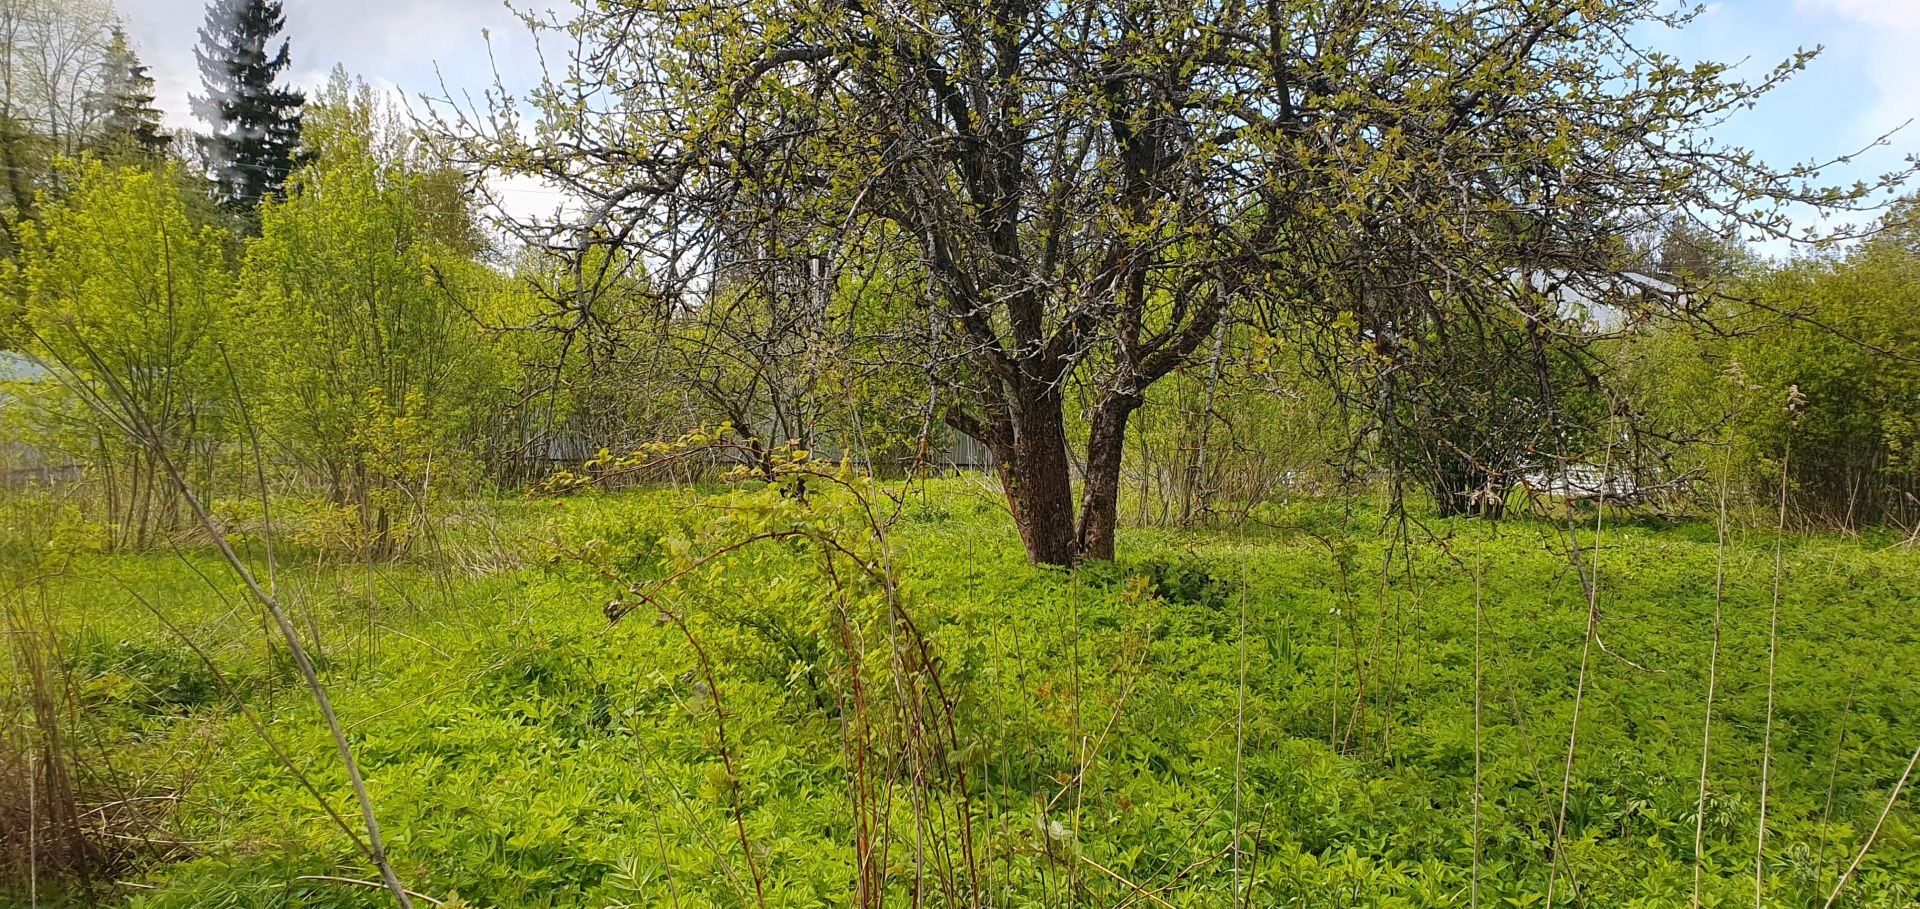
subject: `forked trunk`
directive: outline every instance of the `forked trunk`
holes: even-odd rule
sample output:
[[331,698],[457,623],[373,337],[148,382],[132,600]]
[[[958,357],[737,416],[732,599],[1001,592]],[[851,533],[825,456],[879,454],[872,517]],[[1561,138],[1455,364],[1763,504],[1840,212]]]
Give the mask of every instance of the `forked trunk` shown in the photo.
[[1098,404],[1088,441],[1087,462],[1077,524],[1072,471],[1065,434],[1063,401],[1060,393],[1051,390],[1023,397],[982,421],[954,410],[947,413],[947,423],[987,445],[993,452],[1010,510],[1031,562],[1068,568],[1083,558],[1113,560],[1120,479],[1128,419],[1144,402],[1143,395],[1108,393]]

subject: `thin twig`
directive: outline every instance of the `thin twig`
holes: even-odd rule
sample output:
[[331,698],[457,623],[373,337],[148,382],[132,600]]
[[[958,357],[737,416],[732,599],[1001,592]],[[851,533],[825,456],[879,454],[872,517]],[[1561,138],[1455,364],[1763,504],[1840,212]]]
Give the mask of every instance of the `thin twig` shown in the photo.
[[1081,862],[1108,876],[1132,890],[1141,897],[1149,900],[1166,909],[1176,909],[1172,905],[1152,891],[1147,890],[1114,871],[1090,858],[1083,855],[1079,857]]
[[1880,833],[1901,793],[1920,759],[1920,748],[1916,748],[1905,769],[1893,789],[1886,804],[1866,842],[1836,883],[1835,887],[1824,905],[1824,909],[1831,909],[1845,886],[1853,876]]
[[[328,875],[302,875],[294,878],[295,881],[306,880],[348,884],[377,889],[383,889],[387,886],[380,882]],[[448,905],[445,901],[413,891],[407,889],[406,895],[417,898],[436,906],[443,906]]]
[[1724,600],[1728,510],[1727,505],[1728,478],[1732,468],[1732,439],[1727,439],[1718,493],[1716,564],[1713,620],[1712,624],[1700,775],[1696,808],[1696,827],[1694,845],[1693,887],[1690,904],[1693,909],[1700,908],[1704,868],[1704,819],[1708,788],[1711,736],[1717,679],[1717,666],[1722,634],[1722,620]]
[[1799,397],[1797,385],[1789,389],[1788,411],[1790,416],[1780,475],[1778,523],[1776,529],[1769,632],[1769,644],[1767,670],[1767,701],[1757,825],[1755,872],[1755,908],[1762,909],[1764,895],[1766,823],[1771,769],[1771,748],[1775,711],[1775,685],[1778,645],[1778,625],[1784,569],[1784,542],[1787,513],[1793,418]]

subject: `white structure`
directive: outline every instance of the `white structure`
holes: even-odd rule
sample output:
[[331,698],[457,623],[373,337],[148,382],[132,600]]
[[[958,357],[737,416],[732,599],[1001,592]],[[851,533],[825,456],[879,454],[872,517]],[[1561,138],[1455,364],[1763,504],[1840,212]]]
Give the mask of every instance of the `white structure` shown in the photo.
[[1554,299],[1565,317],[1578,323],[1590,334],[1607,334],[1619,331],[1627,326],[1628,314],[1625,302],[1650,294],[1678,302],[1686,296],[1681,288],[1669,282],[1636,272],[1626,272],[1606,274],[1574,272],[1562,269],[1538,269],[1527,271],[1512,269],[1507,274],[1512,281],[1536,294]]

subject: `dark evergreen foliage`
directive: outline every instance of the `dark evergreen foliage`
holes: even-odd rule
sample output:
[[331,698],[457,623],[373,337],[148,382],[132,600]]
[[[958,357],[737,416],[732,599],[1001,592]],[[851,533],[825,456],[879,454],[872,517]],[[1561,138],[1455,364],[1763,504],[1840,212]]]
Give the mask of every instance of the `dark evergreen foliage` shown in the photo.
[[107,157],[127,155],[156,157],[164,155],[171,140],[161,127],[162,113],[155,105],[154,82],[146,65],[142,64],[122,28],[116,26],[112,32],[103,62],[103,79],[100,87],[89,103],[100,116],[96,134],[89,144],[93,151]]
[[296,163],[304,98],[301,92],[276,84],[290,59],[286,40],[271,55],[268,49],[286,25],[280,0],[210,0],[196,53],[207,95],[193,99],[193,112],[211,125],[211,134],[205,139],[206,151],[225,204],[250,210],[280,191]]

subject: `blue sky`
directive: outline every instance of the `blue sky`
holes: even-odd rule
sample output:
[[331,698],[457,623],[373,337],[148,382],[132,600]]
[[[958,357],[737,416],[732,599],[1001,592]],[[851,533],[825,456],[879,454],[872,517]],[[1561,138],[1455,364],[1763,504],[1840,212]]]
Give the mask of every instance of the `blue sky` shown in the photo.
[[[1801,74],[1765,98],[1755,110],[1742,112],[1717,132],[1723,140],[1755,149],[1770,163],[1781,166],[1856,152],[1889,130],[1920,118],[1920,0],[1724,0],[1707,4],[1705,11],[1687,30],[1648,36],[1664,49],[1688,59],[1747,60],[1740,73],[1756,79],[1799,47],[1823,47],[1821,55]],[[1920,121],[1894,134],[1888,145],[1871,149],[1832,172],[1835,182],[1850,182],[1900,168],[1906,156],[1920,152]],[[1768,250],[1778,252],[1780,244],[1766,244]]]
[[[1721,130],[1725,140],[1757,149],[1771,164],[1784,165],[1856,151],[1878,135],[1920,115],[1920,0],[1717,0],[1685,31],[1646,36],[1654,45],[1687,59],[1747,60],[1739,72],[1756,79],[1798,47],[1824,46],[1825,51],[1808,71]],[[492,54],[510,88],[525,88],[539,72],[533,46],[524,29],[500,0],[285,0],[297,83],[317,85],[337,63],[374,84],[413,96],[436,90],[442,74],[450,88],[479,91],[492,81],[486,32],[490,32]],[[159,99],[174,126],[192,126],[185,98],[199,85],[192,52],[204,0],[117,0],[131,32],[157,80]],[[1908,153],[1920,153],[1920,123],[1897,135],[1891,146],[1872,150],[1833,175],[1846,181],[1897,168]],[[569,0],[515,0],[521,8],[566,10]],[[529,188],[516,200],[530,206],[549,207],[554,200]]]

